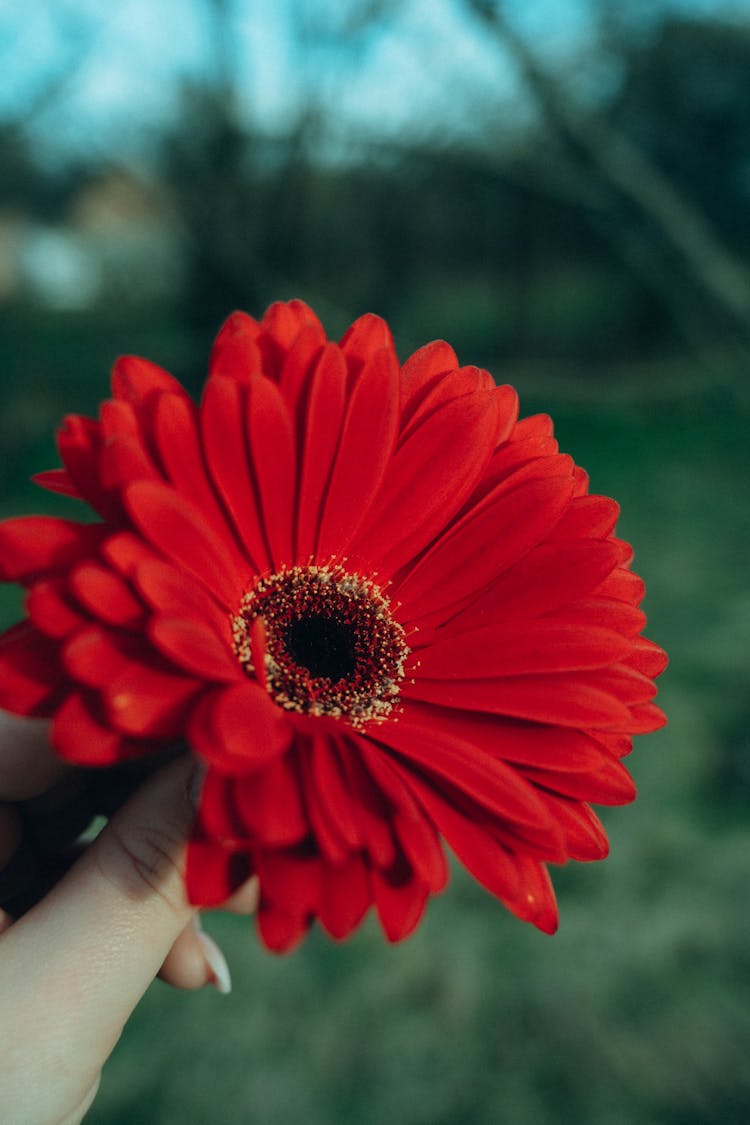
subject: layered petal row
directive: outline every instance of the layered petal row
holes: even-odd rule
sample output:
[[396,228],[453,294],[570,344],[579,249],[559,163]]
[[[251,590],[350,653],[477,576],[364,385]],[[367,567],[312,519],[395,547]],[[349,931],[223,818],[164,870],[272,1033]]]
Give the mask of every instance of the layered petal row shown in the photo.
[[235,312],[215,340],[201,402],[196,405],[172,375],[147,360],[126,356],[114,365],[111,394],[96,419],[68,416],[57,438],[62,467],[37,476],[40,486],[81,500],[90,511],[81,521],[29,515],[0,524],[0,578],[26,588],[26,618],[0,637],[0,707],[52,719],[52,745],[71,764],[103,767],[185,744],[207,767],[187,870],[189,894],[198,905],[218,905],[253,872],[261,882],[258,932],[269,949],[294,947],[316,919],[336,941],[352,933],[372,906],[389,941],[407,937],[448,879],[446,848],[514,914],[551,933],[558,921],[548,865],[606,856],[607,835],[590,805],[632,801],[635,787],[622,763],[634,736],[662,725],[653,682],[667,662],[660,648],[643,637],[643,582],[631,571],[632,549],[614,535],[619,507],[609,498],[589,495],[587,475],[559,451],[547,416],[518,419],[518,395],[478,368],[462,367],[448,343],[429,343],[400,365],[385,321],[365,315],[335,344],[304,302],[273,305],[260,321]]

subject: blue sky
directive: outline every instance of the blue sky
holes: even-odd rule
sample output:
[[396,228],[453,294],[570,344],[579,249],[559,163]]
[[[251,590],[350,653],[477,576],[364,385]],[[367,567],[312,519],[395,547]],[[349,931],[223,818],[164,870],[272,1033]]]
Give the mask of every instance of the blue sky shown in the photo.
[[[515,68],[467,15],[460,0],[402,0],[385,24],[357,39],[354,51],[340,50],[342,0],[228,0],[231,12],[230,60],[235,74],[240,112],[274,131],[294,120],[300,100],[311,93],[335,111],[344,126],[391,133],[417,127],[449,129],[463,125],[472,99],[486,97],[487,90],[506,100],[510,110],[522,104]],[[208,5],[200,0],[123,0],[108,6],[97,0],[0,0],[0,116],[24,114],[53,75],[71,75],[37,119],[37,136],[51,149],[104,151],[118,145],[126,149],[175,113],[180,80],[205,76],[214,64]],[[526,0],[511,9],[519,27],[541,53],[559,59],[584,50],[599,0]],[[673,10],[750,19],[750,0],[623,0],[619,8],[628,18],[647,21],[656,11]],[[323,36],[313,49],[300,32],[312,16]]]

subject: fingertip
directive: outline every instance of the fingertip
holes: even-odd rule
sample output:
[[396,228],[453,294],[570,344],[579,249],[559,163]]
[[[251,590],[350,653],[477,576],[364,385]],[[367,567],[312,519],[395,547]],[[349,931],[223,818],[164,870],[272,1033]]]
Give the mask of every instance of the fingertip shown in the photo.
[[174,943],[158,974],[161,979],[172,986],[184,990],[197,990],[210,983],[222,996],[231,992],[231,975],[225,956],[216,942],[202,930],[200,918],[197,914]]
[[[195,990],[211,983],[221,995],[231,992],[231,974],[224,954],[214,939],[202,930],[201,915],[196,913],[174,943],[159,972],[158,977],[172,986],[185,990]],[[228,899],[218,909],[237,915],[250,916],[257,910],[260,893],[258,876],[252,876]]]
[[170,986],[183,990],[193,991],[200,988],[209,982],[211,975],[202,946],[198,939],[197,914],[179,935],[169,951],[158,973],[158,977]]
[[258,877],[254,875],[249,879],[222,904],[218,909],[234,914],[246,916],[252,915],[257,911],[260,895],[260,886]]

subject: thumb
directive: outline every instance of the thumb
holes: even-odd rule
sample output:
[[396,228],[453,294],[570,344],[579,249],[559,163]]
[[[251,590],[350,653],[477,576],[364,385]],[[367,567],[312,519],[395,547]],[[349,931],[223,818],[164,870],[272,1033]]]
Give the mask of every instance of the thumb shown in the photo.
[[[195,761],[184,757],[161,771],[119,811],[88,850],[48,896],[0,937],[0,993],[3,997],[2,1025],[15,1012],[15,1041],[35,1043],[33,1066],[48,1081],[51,1074],[84,1081],[83,1068],[93,1080],[117,1041],[123,1025],[196,910],[187,901],[183,882],[186,847],[195,812],[189,793],[198,771]],[[18,1059],[20,1072],[28,1074],[31,1059]]]

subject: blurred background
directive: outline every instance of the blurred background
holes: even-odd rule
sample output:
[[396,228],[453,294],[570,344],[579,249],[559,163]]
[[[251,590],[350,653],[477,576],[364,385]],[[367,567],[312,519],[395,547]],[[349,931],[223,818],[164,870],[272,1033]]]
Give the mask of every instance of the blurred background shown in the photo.
[[[94,1125],[256,1123],[263,1125],[547,1125],[728,1125],[750,1121],[750,694],[748,690],[750,394],[750,6],[746,0],[342,0],[128,0],[109,6],[91,0],[5,0],[0,18],[0,515],[59,509],[27,477],[56,463],[53,432],[63,412],[95,412],[117,353],[143,353],[198,388],[214,332],[235,306],[259,315],[272,299],[308,299],[334,338],[362,311],[388,318],[402,359],[429,338],[448,338],[464,363],[479,363],[520,390],[523,413],[550,411],[563,449],[591,472],[592,490],[617,496],[648,592],[649,634],[673,656],[661,690],[670,726],[638,744],[630,763],[641,793],[633,808],[603,812],[614,849],[608,862],[555,872],[563,924],[553,939],[525,927],[458,872],[408,944],[388,948],[372,920],[343,948],[314,933],[300,951],[281,959],[261,951],[246,919],[208,919],[231,962],[236,987],[231,997],[176,995],[156,983],[123,1035],[89,1119]],[[18,592],[1,590],[2,625],[20,615]]]

